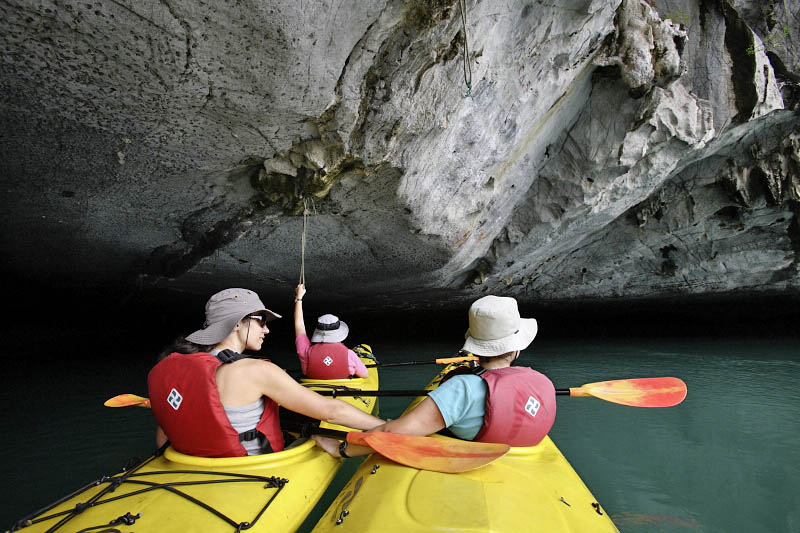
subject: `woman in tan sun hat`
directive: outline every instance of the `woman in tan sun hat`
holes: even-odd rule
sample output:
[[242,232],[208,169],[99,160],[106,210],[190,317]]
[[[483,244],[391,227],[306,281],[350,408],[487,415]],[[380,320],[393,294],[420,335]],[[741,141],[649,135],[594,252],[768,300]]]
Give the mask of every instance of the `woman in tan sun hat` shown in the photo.
[[152,411],[158,423],[157,442],[159,447],[169,440],[175,449],[185,454],[208,457],[221,457],[251,455],[280,451],[285,447],[278,417],[278,406],[321,420],[358,429],[369,429],[384,422],[344,402],[324,397],[300,385],[280,368],[267,360],[248,358],[242,354],[247,350],[256,351],[261,349],[265,335],[269,333],[267,322],[279,318],[278,314],[266,309],[256,293],[247,289],[231,288],[216,293],[208,301],[205,308],[206,320],[202,328],[175,342],[148,374],[148,385]]
[[[538,331],[536,320],[520,318],[516,300],[508,297],[487,296],[474,302],[469,311],[469,327],[463,349],[479,356],[479,366],[475,372],[450,376],[412,411],[373,430],[419,435],[428,435],[447,428],[453,436],[466,440],[503,443],[515,446],[532,446],[541,441],[553,425],[556,411],[555,390],[552,383],[546,376],[527,367],[510,367],[522,351],[530,345]],[[361,455],[371,452],[367,447],[353,446],[340,448],[337,440],[314,437],[331,455],[339,457],[343,450],[347,456]]]

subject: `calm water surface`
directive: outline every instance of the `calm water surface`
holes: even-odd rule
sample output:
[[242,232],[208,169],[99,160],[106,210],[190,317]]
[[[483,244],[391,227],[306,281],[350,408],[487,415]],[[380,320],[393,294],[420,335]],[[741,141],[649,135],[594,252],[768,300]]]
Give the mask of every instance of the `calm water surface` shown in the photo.
[[[686,402],[670,409],[642,409],[620,406],[590,398],[559,398],[558,415],[551,436],[621,530],[628,533],[695,531],[719,532],[800,531],[800,447],[796,444],[800,429],[800,351],[795,340],[607,340],[573,342],[537,340],[520,361],[548,374],[559,389],[607,379],[669,375],[681,377],[690,388]],[[123,392],[146,394],[145,377],[154,353],[102,353],[91,348],[78,353],[65,349],[33,357],[16,358],[5,365],[5,385],[0,392],[3,404],[2,477],[5,487],[0,504],[0,530],[5,530],[18,519],[101,475],[116,473],[130,456],[147,456],[153,446],[154,423],[147,409],[112,409],[103,407],[103,400]],[[402,344],[371,339],[374,351],[383,362],[448,356],[460,348],[456,341]],[[383,370],[383,388],[422,387],[436,371],[430,365]],[[302,530],[307,532],[359,462],[349,461]],[[395,398],[381,401],[381,416],[395,418],[409,401]],[[273,358],[288,368],[298,366],[287,349]],[[264,350],[276,352],[274,344]]]

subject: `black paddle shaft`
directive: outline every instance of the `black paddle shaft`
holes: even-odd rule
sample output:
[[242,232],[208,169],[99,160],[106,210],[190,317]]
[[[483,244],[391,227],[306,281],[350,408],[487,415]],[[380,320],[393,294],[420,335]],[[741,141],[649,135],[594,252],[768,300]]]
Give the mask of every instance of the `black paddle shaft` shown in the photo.
[[406,362],[384,363],[379,363],[365,364],[366,368],[379,367],[383,368],[387,367],[391,367],[408,366],[417,365],[440,364],[437,360],[431,360],[429,361],[412,361]]
[[[336,397],[341,396],[388,397],[396,396],[397,397],[414,397],[425,396],[431,391],[427,390],[368,390],[364,391],[348,389],[340,390],[330,390],[314,391],[321,395]],[[556,395],[570,395],[570,389],[556,389]]]
[[[384,363],[373,363],[365,364],[365,368],[371,368],[375,367],[384,368],[393,367],[410,366],[419,365],[442,364],[435,360],[429,360],[427,361],[412,361],[406,362]],[[302,375],[300,369],[289,369],[285,371],[291,375]],[[453,357],[459,357],[458,355]]]
[[313,435],[317,435],[335,438],[341,440],[345,440],[347,435],[345,431],[323,428],[318,427],[318,423],[301,423],[294,421],[286,421],[282,420],[281,425],[284,430],[298,433],[303,437],[307,438]]
[[427,395],[431,391],[425,390],[363,390],[345,389],[341,390],[335,389],[331,390],[315,390],[319,395],[335,397],[342,396],[354,397],[357,396],[371,397],[396,396],[414,397]]

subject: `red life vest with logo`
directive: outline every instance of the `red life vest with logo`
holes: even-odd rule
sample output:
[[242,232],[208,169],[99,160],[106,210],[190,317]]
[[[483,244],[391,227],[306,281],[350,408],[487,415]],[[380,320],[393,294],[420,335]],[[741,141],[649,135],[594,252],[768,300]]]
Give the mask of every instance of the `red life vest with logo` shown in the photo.
[[348,348],[340,342],[334,343],[318,343],[311,346],[307,353],[307,359],[306,376],[313,379],[337,379],[348,378],[350,375],[348,361]]
[[[148,386],[153,414],[175,449],[184,454],[205,457],[225,457],[246,456],[247,452],[240,442],[240,435],[231,425],[220,399],[216,381],[216,371],[222,363],[216,356],[206,353],[185,354],[173,353],[155,365],[148,375]],[[266,438],[265,449],[272,452],[282,451],[284,444],[278,414],[278,404],[269,398],[264,396],[264,411],[255,430]]]
[[508,367],[503,369],[487,370],[479,375],[487,383],[488,391],[486,398],[484,420],[482,428],[473,440],[477,441],[502,443],[514,446],[532,446],[538,444],[547,434],[554,423],[556,412],[555,388],[549,378],[532,369],[523,367]]

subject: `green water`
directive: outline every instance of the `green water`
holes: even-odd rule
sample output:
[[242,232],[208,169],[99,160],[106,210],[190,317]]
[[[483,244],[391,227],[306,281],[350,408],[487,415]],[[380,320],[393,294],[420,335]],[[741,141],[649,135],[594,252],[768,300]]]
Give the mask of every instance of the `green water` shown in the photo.
[[[685,403],[669,409],[641,409],[620,406],[589,398],[559,398],[558,415],[550,435],[621,530],[629,533],[691,531],[717,532],[800,531],[800,449],[795,441],[800,433],[800,351],[795,340],[746,340],[695,339],[683,340],[656,339],[577,341],[536,341],[520,361],[548,374],[559,389],[607,379],[669,375],[681,377],[690,389]],[[144,378],[153,356],[115,352],[113,357],[90,349],[79,358],[75,350],[59,349],[7,364],[0,399],[3,403],[2,477],[6,490],[0,504],[0,529],[8,528],[14,521],[93,479],[118,471],[129,456],[146,456],[152,448],[154,424],[148,410],[138,408],[112,409],[102,407],[103,400],[122,392],[146,393]],[[371,340],[371,345],[383,362],[447,356],[459,349],[458,339],[415,344]],[[383,370],[381,379],[383,388],[422,387],[434,373],[434,367],[418,366]],[[350,459],[302,530],[307,532],[358,463]],[[395,398],[381,401],[381,416],[396,417],[409,400]],[[297,366],[286,348],[274,358],[286,366]],[[275,344],[264,349],[275,353]]]

